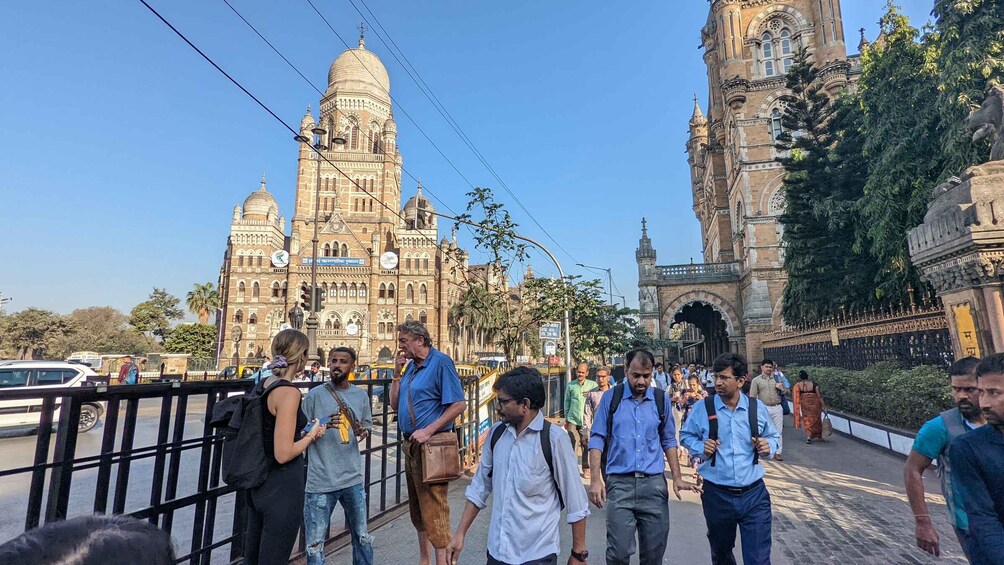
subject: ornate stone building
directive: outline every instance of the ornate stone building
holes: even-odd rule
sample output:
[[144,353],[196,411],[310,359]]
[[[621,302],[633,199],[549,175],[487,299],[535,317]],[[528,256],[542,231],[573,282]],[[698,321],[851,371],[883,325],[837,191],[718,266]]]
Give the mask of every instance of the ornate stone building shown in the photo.
[[[315,159],[309,144],[301,143],[298,150],[295,207],[287,236],[286,221],[262,177],[260,188],[233,210],[232,224],[220,276],[221,309],[219,318],[220,366],[269,355],[271,339],[288,320],[300,297],[300,285],[310,281],[315,210],[318,218],[317,283],[324,296],[323,310],[319,314],[318,347],[324,352],[343,344],[358,350],[361,364],[391,359],[396,347],[396,324],[412,319],[427,323],[437,347],[456,357],[459,352],[447,328],[449,307],[457,301],[467,265],[465,255],[457,249],[455,240],[439,239],[438,222],[421,186],[402,208],[401,172],[402,161],[391,104],[389,75],[379,58],[360,40],[358,48],[345,51],[332,63],[316,120],[309,108],[301,120],[301,133],[312,140],[311,130],[318,125],[328,131],[326,161]],[[336,131],[346,139],[344,146],[330,143]]]
[[781,299],[786,277],[783,269],[782,226],[778,221],[784,205],[782,182],[783,168],[776,161],[775,139],[782,131],[781,118],[786,76],[798,51],[804,47],[821,70],[827,91],[835,95],[854,81],[861,70],[857,56],[847,57],[839,0],[711,0],[707,24],[700,30],[708,81],[707,112],[696,101],[689,124],[690,136],[686,146],[690,166],[693,209],[701,225],[704,263],[691,265],[656,266],[656,252],[644,227],[636,257],[638,265],[641,319],[652,334],[666,337],[672,324],[686,322],[698,327],[705,340],[685,358],[707,361],[726,350],[742,352],[754,359],[760,357],[763,335],[781,326]]

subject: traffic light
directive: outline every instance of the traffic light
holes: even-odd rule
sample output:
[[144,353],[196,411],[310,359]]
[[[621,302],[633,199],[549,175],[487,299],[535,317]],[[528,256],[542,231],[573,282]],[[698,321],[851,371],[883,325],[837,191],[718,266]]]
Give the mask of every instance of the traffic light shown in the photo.
[[325,297],[323,289],[318,287],[314,289],[314,312],[321,312],[323,309],[323,305]]
[[300,293],[299,306],[305,311],[312,311],[312,295],[310,286],[306,282],[302,282],[300,286]]

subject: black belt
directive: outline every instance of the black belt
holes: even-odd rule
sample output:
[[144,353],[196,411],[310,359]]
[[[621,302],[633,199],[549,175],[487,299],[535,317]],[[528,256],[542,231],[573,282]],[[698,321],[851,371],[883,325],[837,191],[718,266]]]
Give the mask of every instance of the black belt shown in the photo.
[[649,474],[641,472],[632,472],[630,473],[609,473],[608,476],[620,477],[641,478],[645,478],[659,476],[664,476],[664,473]]
[[763,479],[761,479],[749,485],[739,487],[720,485],[711,482],[705,479],[702,485],[709,487],[725,492],[736,495],[745,493],[749,491],[760,487],[764,485]]

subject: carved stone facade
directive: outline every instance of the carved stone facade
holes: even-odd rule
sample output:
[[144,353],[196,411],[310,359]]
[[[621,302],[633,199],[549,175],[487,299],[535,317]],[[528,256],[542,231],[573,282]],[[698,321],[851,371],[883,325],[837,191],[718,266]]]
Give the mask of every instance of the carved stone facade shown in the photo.
[[[721,323],[727,327],[729,348],[759,358],[763,335],[784,325],[779,311],[786,278],[783,268],[782,227],[779,220],[784,208],[783,167],[777,162],[776,137],[780,132],[786,73],[802,47],[819,66],[828,91],[834,94],[851,85],[861,71],[858,56],[847,57],[839,0],[713,0],[701,35],[708,80],[707,113],[696,98],[687,146],[694,211],[701,225],[704,263],[708,274],[675,273],[675,267],[656,267],[650,240],[648,256],[640,245],[638,260],[643,322],[656,335],[673,323],[688,321],[686,312],[670,307],[686,296],[697,296],[714,285],[717,298],[697,299],[722,317]],[[731,275],[708,278],[710,271],[725,269]],[[659,299],[653,307],[645,308],[653,294]],[[714,320],[717,329],[707,329],[718,334],[722,325]]]
[[929,205],[923,224],[909,231],[909,248],[912,260],[926,281],[932,284],[945,305],[945,313],[952,336],[956,358],[971,355],[981,356],[1004,351],[1004,250],[1004,161],[993,161],[967,170],[962,179],[954,179],[935,189],[935,198]]
[[[269,355],[271,340],[299,301],[300,285],[310,281],[315,210],[318,218],[317,283],[325,297],[317,334],[318,347],[326,352],[343,344],[357,349],[361,364],[390,359],[396,349],[396,324],[412,319],[426,322],[437,347],[454,356],[462,355],[448,330],[448,310],[460,297],[460,283],[468,267],[464,254],[443,251],[456,249],[456,242],[439,238],[437,217],[421,186],[402,208],[401,159],[391,105],[389,75],[378,57],[360,40],[358,48],[346,50],[332,63],[317,119],[308,109],[301,122],[300,133],[312,139],[311,129],[320,126],[327,131],[325,161],[316,159],[308,143],[301,143],[298,150],[295,208],[288,235],[275,198],[266,189],[264,177],[260,188],[234,209],[230,235],[220,275],[221,312],[220,317],[220,366]],[[331,141],[337,131],[347,142],[342,146]]]

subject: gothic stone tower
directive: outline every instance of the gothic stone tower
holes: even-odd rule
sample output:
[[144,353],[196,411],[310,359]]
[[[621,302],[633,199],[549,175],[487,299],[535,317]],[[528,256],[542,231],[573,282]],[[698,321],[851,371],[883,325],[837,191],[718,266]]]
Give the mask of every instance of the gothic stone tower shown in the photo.
[[[827,90],[835,95],[853,81],[860,69],[856,58],[847,57],[839,0],[711,0],[708,19],[701,31],[708,85],[706,113],[695,99],[687,146],[694,211],[701,225],[704,263],[717,265],[705,267],[717,284],[732,276],[736,289],[717,293],[713,307],[729,330],[729,347],[759,358],[763,334],[781,325],[780,302],[785,282],[780,217],[784,203],[782,185],[783,168],[776,161],[775,139],[781,132],[781,114],[787,73],[800,49],[806,49],[812,61],[821,67]],[[693,300],[683,298],[707,284],[682,270],[656,270],[646,279],[639,263],[641,291],[658,304],[647,314],[649,329],[661,333],[675,322],[687,321],[682,309],[708,300],[694,295]]]

